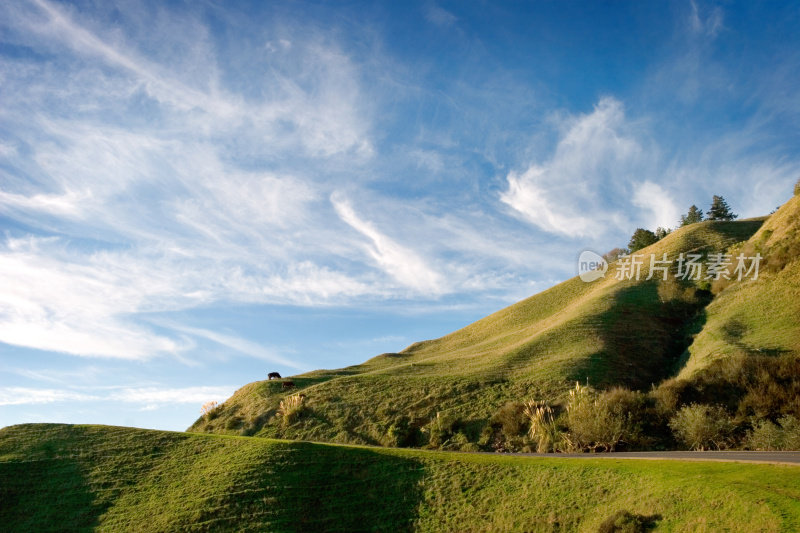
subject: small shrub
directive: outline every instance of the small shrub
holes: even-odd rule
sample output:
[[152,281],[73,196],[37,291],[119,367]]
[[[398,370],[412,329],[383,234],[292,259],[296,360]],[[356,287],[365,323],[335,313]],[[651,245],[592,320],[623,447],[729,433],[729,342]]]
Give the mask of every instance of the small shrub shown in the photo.
[[670,378],[658,385],[653,387],[649,394],[654,401],[656,411],[661,415],[666,415],[671,416],[678,409],[683,391],[688,385],[685,381],[681,381],[675,378]]
[[735,427],[726,410],[717,405],[712,406],[701,404],[691,404],[680,409],[670,421],[669,426],[673,431],[677,440],[693,450],[718,449],[726,449],[730,443]]
[[412,426],[408,417],[402,416],[395,421],[388,429],[386,434],[385,445],[393,447],[412,447],[420,445],[421,438],[422,436],[418,427]]
[[447,445],[449,441],[455,432],[455,427],[458,423],[457,419],[445,413],[437,412],[435,417],[431,421],[424,430],[428,433],[429,443],[429,447],[434,448],[440,448]]
[[251,436],[257,433],[258,429],[257,427],[253,426],[247,426],[242,428],[241,428],[239,432],[240,436]]
[[660,517],[649,517],[631,513],[627,511],[620,510],[601,523],[598,529],[598,533],[644,533],[654,526],[653,522]]
[[617,247],[604,254],[603,257],[609,264],[612,263],[628,253],[628,249],[619,248]]
[[471,444],[467,436],[462,432],[458,430],[440,449],[447,450],[464,450]]
[[281,419],[283,426],[286,427],[294,423],[302,414],[305,408],[305,395],[295,394],[285,398],[281,401],[276,415]]
[[796,450],[800,449],[800,422],[793,415],[785,415],[778,420],[778,425],[769,420],[762,420],[755,424],[754,428],[748,433],[744,441],[745,447],[754,450],[766,451],[779,450]]
[[568,440],[572,448],[578,450],[597,450],[614,451],[620,443],[632,444],[641,437],[641,420],[644,414],[646,398],[643,394],[620,388],[616,388],[601,394],[588,387],[576,382],[576,387],[570,393],[567,408],[567,422],[569,429]]
[[744,442],[745,447],[752,450],[765,451],[780,450],[781,446],[782,435],[781,428],[769,420],[762,420],[757,422],[752,430],[746,436]]
[[590,447],[594,443],[601,428],[595,415],[595,391],[587,385],[583,386],[577,382],[575,388],[570,391],[566,409],[567,413],[567,424],[569,428],[568,442],[570,448],[581,450],[586,447]]
[[204,403],[201,407],[201,415],[208,417],[209,414],[218,407],[218,402],[214,401],[209,401]]
[[503,433],[508,437],[514,437],[525,433],[525,427],[527,423],[527,418],[524,413],[524,404],[516,402],[507,402],[494,414],[490,422],[494,424],[500,424]]
[[525,451],[527,445],[528,417],[524,414],[525,404],[517,402],[507,402],[493,414],[480,437],[479,443],[486,448],[499,452],[516,452]]
[[461,451],[468,452],[477,452],[481,451],[479,446],[475,443],[471,442],[468,442],[460,447]]
[[796,184],[795,183],[794,191],[794,195],[800,195],[800,180],[799,178]]
[[800,450],[800,420],[791,415],[786,415],[778,420],[779,425],[780,424],[783,431],[783,435],[782,450]]
[[232,417],[226,422],[225,427],[226,429],[231,430],[238,429],[242,426],[243,420],[241,417]]

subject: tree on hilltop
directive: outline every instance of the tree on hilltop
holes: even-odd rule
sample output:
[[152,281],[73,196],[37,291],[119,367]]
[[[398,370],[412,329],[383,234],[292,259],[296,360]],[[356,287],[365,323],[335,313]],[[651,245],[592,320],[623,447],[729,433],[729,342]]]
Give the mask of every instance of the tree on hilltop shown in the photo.
[[707,213],[707,220],[733,220],[739,216],[731,212],[730,208],[722,196],[713,195],[712,205]]
[[692,205],[689,209],[687,214],[681,216],[680,223],[681,227],[691,224],[703,221],[703,212],[696,205]]
[[649,230],[641,228],[637,228],[632,236],[628,246],[630,253],[633,253],[648,246],[655,243],[659,240],[655,233]]

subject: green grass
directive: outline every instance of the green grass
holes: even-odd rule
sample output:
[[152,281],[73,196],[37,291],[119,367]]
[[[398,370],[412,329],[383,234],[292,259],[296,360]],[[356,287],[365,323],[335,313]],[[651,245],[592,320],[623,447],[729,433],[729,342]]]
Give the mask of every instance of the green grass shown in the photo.
[[[618,385],[644,390],[677,373],[679,363],[703,320],[703,297],[683,298],[680,286],[678,297],[666,296],[662,284],[652,281],[616,281],[612,264],[605,279],[590,284],[575,277],[441,338],[413,344],[401,352],[376,356],[364,363],[338,370],[319,370],[291,378],[307,398],[305,415],[288,427],[281,427],[275,416],[280,400],[288,394],[279,382],[257,381],[244,386],[208,417],[200,418],[189,430],[236,435],[251,435],[359,444],[386,444],[389,428],[405,416],[413,427],[423,427],[441,413],[457,419],[467,440],[474,446],[492,414],[506,402],[533,399],[560,401],[576,379],[603,388]],[[681,229],[638,253],[675,256],[680,252],[697,251],[704,253],[720,251],[751,237],[764,222],[764,218],[732,222],[702,222]]]
[[398,531],[595,531],[603,520],[621,510],[651,518],[657,531],[796,531],[800,526],[800,468],[776,465],[599,459],[555,459],[344,446],[250,438],[178,433],[115,427],[39,424],[8,427],[0,430],[0,529],[7,531]]
[[706,324],[690,348],[690,357],[680,376],[686,379],[722,359],[738,356],[787,353],[800,355],[800,262],[796,261],[800,250],[800,196],[795,196],[779,209],[748,242],[743,248],[747,256],[759,252],[764,258],[758,280],[732,284],[724,288],[708,307]]

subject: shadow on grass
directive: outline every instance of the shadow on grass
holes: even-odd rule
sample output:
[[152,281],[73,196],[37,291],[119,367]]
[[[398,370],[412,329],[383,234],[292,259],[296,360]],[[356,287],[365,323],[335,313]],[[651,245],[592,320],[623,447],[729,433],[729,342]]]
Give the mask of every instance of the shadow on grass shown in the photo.
[[602,522],[598,529],[598,533],[645,533],[656,528],[656,522],[663,517],[657,514],[648,516],[631,513],[627,511],[619,511]]
[[371,450],[299,442],[283,445],[274,451],[275,468],[268,474],[261,472],[261,485],[265,487],[271,500],[275,502],[269,528],[275,531],[412,531],[421,497],[420,483],[424,467],[417,461]]
[[59,425],[52,425],[52,440],[29,439],[24,426],[5,428],[0,434],[0,455],[11,452],[18,454],[24,452],[25,461],[0,461],[0,531],[10,531],[92,531],[97,524],[97,519],[105,509],[105,505],[97,505],[83,468],[77,460],[63,456],[71,454],[58,443],[58,434],[64,427]]
[[724,341],[738,348],[748,355],[753,356],[767,356],[776,357],[792,352],[782,347],[758,346],[752,345],[742,341],[748,331],[748,327],[740,321],[735,319],[731,319],[722,326],[722,336]]
[[[571,379],[578,381],[588,380],[593,386],[623,385],[633,389],[645,390],[676,373],[683,355],[692,341],[695,334],[701,330],[706,320],[705,308],[712,299],[710,292],[697,290],[691,301],[679,297],[666,299],[663,294],[659,294],[659,284],[654,281],[629,286],[618,291],[614,296],[614,303],[609,309],[596,317],[596,331],[599,335],[602,348],[572,372]],[[679,292],[687,288],[678,286],[672,290]]]

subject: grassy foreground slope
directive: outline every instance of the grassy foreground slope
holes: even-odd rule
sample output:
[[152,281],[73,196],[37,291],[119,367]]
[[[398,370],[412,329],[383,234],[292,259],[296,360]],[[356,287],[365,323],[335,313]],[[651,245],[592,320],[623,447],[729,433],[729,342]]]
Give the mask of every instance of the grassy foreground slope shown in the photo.
[[0,429],[0,524],[4,531],[349,531],[596,531],[604,520],[621,510],[640,516],[658,531],[797,531],[800,527],[800,468],[791,466],[693,462],[539,458],[343,446],[224,436],[188,434],[116,427],[33,424]]
[[588,284],[575,277],[441,338],[413,344],[399,353],[382,354],[364,363],[338,370],[322,370],[291,377],[300,392],[306,395],[307,414],[286,428],[275,417],[281,398],[288,395],[279,382],[258,381],[244,386],[209,416],[200,418],[189,430],[193,431],[294,438],[358,444],[400,444],[388,436],[394,426],[425,427],[435,423],[439,414],[459,421],[461,440],[476,444],[491,415],[506,402],[534,398],[552,400],[564,395],[575,379],[601,387],[618,385],[645,390],[677,372],[677,364],[702,323],[703,310],[711,295],[695,286],[647,279],[649,255],[677,257],[678,253],[692,251],[708,254],[749,239],[762,225],[764,218],[731,222],[703,222],[676,231],[639,253],[647,257],[640,280],[617,280],[613,263],[604,279]]

